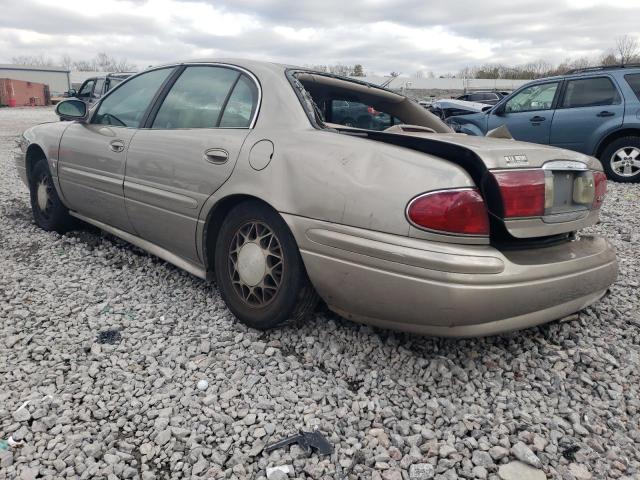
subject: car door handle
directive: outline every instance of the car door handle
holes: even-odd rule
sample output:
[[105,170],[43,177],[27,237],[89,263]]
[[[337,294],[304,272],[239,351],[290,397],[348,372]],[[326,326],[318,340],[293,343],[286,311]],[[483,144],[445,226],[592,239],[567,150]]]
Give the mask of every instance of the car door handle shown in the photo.
[[530,122],[535,122],[533,123],[542,122],[546,120],[546,118],[545,117],[539,116],[535,116],[531,118],[530,117]]
[[615,115],[615,113],[614,112],[606,111],[602,111],[597,114],[598,117],[611,117]]
[[223,164],[228,160],[229,156],[228,152],[223,149],[215,148],[204,151],[204,156],[205,160],[211,163],[216,164]]
[[109,148],[113,151],[118,153],[123,151],[125,147],[124,141],[120,140],[114,140],[109,143]]

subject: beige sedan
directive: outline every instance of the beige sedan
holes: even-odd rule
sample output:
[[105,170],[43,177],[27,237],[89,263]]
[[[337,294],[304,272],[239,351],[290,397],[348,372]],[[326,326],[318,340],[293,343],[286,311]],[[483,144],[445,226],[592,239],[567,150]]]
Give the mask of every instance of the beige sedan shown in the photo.
[[108,231],[204,279],[214,280],[231,311],[244,323],[263,330],[306,315],[321,298],[334,311],[355,321],[418,333],[451,336],[485,335],[528,327],[563,317],[598,301],[618,275],[614,249],[603,238],[575,235],[578,230],[597,222],[607,183],[598,160],[578,153],[501,138],[471,137],[457,134],[416,103],[397,93],[352,79],[273,63],[233,60],[205,60],[156,67],[127,79],[88,111],[83,103],[72,99],[59,104],[56,111],[63,121],[36,126],[24,132],[16,165],[30,192],[35,221],[42,229],[63,231],[73,227],[78,219]]

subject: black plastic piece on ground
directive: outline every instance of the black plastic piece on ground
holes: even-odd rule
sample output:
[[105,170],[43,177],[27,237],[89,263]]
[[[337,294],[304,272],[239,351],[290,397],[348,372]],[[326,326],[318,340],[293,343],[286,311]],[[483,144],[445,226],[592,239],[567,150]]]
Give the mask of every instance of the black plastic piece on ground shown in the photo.
[[328,455],[333,453],[333,447],[323,435],[320,431],[307,432],[301,431],[297,434],[292,436],[270,444],[265,447],[264,451],[268,453],[277,449],[286,447],[293,444],[298,444],[309,456],[312,452],[312,449],[315,449],[319,455]]
[[97,343],[102,344],[108,344],[113,345],[117,343],[121,340],[121,335],[119,331],[114,329],[110,329],[112,330],[107,330],[100,332],[97,339]]

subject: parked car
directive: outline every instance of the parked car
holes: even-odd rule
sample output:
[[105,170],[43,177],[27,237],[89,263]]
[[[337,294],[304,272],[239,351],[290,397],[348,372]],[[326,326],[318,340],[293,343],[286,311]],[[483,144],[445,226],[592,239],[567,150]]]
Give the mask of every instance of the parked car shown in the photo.
[[361,128],[379,130],[383,130],[391,126],[400,122],[384,112],[380,112],[373,107],[356,101],[351,101],[332,99],[330,107],[327,112],[329,120],[333,123],[339,124],[344,126]]
[[[540,324],[573,313],[600,299],[618,275],[614,249],[605,239],[574,233],[597,222],[607,183],[598,160],[580,153],[510,140],[459,135],[411,99],[375,85],[312,70],[264,62],[225,59],[171,64],[154,68],[129,78],[90,108],[75,98],[59,103],[57,113],[64,121],[38,125],[24,132],[16,158],[19,175],[29,187],[35,223],[45,230],[73,229],[73,218],[88,222],[205,279],[215,280],[220,293],[234,315],[251,327],[265,329],[308,314],[320,297],[334,312],[360,322],[419,333],[450,336],[486,335]],[[381,131],[331,123],[334,108],[344,101],[360,103],[401,122]]]
[[457,100],[487,104],[490,105],[494,105],[500,101],[504,97],[503,92],[491,91],[477,91],[475,92],[470,92],[454,98]]
[[566,148],[594,156],[600,159],[609,178],[621,182],[640,182],[640,79],[640,67],[602,67],[577,70],[565,75],[536,80],[527,84],[500,102],[492,109],[484,113],[457,117],[450,122],[456,131],[476,135],[482,135],[499,126],[506,125],[515,139]]
[[98,76],[89,78],[85,80],[78,91],[73,90],[69,91],[67,96],[77,98],[90,105],[94,103],[109,91],[132,75],[132,73],[110,73],[105,76]]
[[461,115],[467,115],[473,113],[478,113],[489,109],[492,107],[486,104],[454,99],[442,99],[434,102],[429,109],[432,113],[442,119],[446,124],[446,121],[449,117]]

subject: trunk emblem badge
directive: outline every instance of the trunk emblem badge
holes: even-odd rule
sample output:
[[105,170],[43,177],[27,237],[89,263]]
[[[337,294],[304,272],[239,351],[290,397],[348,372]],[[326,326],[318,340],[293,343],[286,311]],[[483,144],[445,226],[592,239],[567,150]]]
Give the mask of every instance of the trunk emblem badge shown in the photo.
[[525,155],[519,154],[521,155],[508,155],[504,157],[507,165],[527,165],[529,164],[527,156]]

